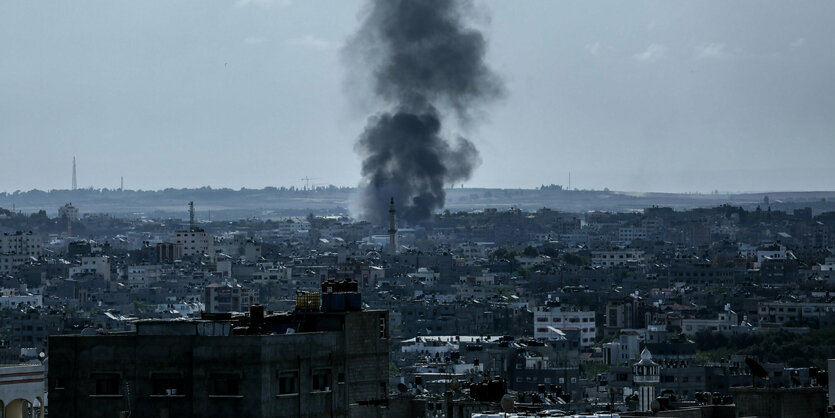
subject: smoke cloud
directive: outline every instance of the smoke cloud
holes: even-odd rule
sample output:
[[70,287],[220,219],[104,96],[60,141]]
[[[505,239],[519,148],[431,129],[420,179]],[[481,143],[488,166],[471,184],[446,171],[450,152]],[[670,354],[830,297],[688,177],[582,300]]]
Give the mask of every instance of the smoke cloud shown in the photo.
[[463,0],[373,0],[368,3],[367,14],[360,29],[348,42],[346,50],[354,62],[367,66],[374,95],[383,100],[391,109],[372,116],[354,148],[363,159],[362,168],[363,181],[360,187],[361,217],[377,224],[385,224],[390,196],[394,197],[399,217],[412,224],[429,219],[433,212],[442,208],[445,200],[444,185],[467,180],[481,161],[475,144],[460,136],[451,141],[443,137],[441,109],[454,116],[461,125],[468,124],[479,105],[503,95],[505,85],[485,64],[486,42],[481,33],[468,25],[464,18],[473,14],[472,2]]

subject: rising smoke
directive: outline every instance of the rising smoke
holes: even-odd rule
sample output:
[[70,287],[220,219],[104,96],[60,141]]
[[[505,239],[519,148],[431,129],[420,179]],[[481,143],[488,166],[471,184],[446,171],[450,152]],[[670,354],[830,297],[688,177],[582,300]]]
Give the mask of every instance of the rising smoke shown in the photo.
[[443,207],[445,199],[444,186],[468,179],[481,160],[473,142],[459,136],[453,142],[443,138],[441,110],[448,110],[460,124],[467,124],[480,104],[503,95],[503,82],[485,65],[486,42],[481,33],[466,24],[465,17],[472,15],[472,3],[465,0],[371,0],[368,6],[368,13],[356,35],[349,41],[346,52],[369,67],[374,94],[385,101],[392,109],[372,116],[354,149],[363,157],[362,169],[363,181],[360,187],[361,217],[377,224],[385,223],[390,196],[394,197],[399,217],[412,224],[429,219],[433,212]]

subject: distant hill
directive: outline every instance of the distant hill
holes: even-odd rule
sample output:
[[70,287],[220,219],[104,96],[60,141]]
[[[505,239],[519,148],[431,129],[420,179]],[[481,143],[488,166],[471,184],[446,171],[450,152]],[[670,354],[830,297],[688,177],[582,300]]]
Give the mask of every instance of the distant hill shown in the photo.
[[[262,218],[316,214],[349,214],[356,188],[330,187],[313,190],[275,188],[231,190],[206,187],[191,189],[168,189],[155,191],[92,189],[39,191],[0,193],[0,207],[26,213],[44,210],[51,216],[56,216],[59,207],[71,202],[82,213],[105,213],[121,216],[136,217],[141,216],[186,218],[188,201],[194,201],[199,218],[221,220],[253,217]],[[447,190],[447,209],[453,211],[514,207],[529,210],[546,207],[568,212],[603,211],[636,211],[653,206],[664,206],[680,209],[717,206],[727,204],[749,208],[771,206],[773,210],[789,210],[810,206],[814,213],[835,210],[835,191],[803,192],[781,192],[738,194],[702,194],[642,193],[584,190],[562,190],[557,186],[534,189],[510,189],[468,188]]]

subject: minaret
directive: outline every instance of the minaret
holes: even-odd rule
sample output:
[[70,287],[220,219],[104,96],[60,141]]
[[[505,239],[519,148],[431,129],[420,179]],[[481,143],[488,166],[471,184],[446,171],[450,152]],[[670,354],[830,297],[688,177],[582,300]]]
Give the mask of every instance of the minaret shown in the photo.
[[639,402],[637,412],[648,412],[652,410],[652,404],[655,399],[655,387],[659,384],[660,380],[659,365],[652,361],[652,357],[650,351],[645,348],[641,353],[641,360],[633,365],[633,382],[638,388]]
[[389,211],[390,217],[389,240],[389,250],[392,255],[396,255],[398,251],[397,250],[397,242],[396,235],[397,231],[396,226],[396,213],[393,196],[390,201],[390,207]]
[[74,155],[73,159],[73,163],[72,180],[72,190],[77,190],[77,186],[76,169],[76,159]]
[[190,233],[195,231],[194,220],[194,202],[190,200],[189,205],[189,229]]

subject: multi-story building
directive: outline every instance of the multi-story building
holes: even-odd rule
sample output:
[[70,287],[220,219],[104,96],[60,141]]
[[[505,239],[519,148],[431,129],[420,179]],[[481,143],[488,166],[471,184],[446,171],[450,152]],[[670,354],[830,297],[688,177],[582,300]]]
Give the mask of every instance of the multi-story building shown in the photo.
[[80,219],[79,214],[79,210],[70,203],[68,203],[58,209],[59,218],[66,219],[73,222],[77,222]]
[[648,233],[647,228],[643,227],[634,227],[623,227],[619,228],[618,233],[618,240],[622,245],[627,245],[633,241],[633,240],[642,239],[646,240],[648,237]]
[[222,283],[214,283],[205,287],[204,294],[204,303],[206,312],[211,313],[236,312],[246,311],[252,305],[257,303],[257,291],[238,284],[233,284],[227,281]]
[[132,265],[127,268],[127,278],[129,284],[141,287],[147,286],[160,280],[162,271],[161,266],[154,264],[150,265],[145,264],[141,265]]
[[82,257],[81,265],[78,273],[85,274],[100,275],[106,281],[111,281],[111,265],[108,256],[96,256],[94,257]]
[[567,307],[561,306],[559,302],[550,301],[544,306],[536,307],[533,313],[534,317],[534,338],[539,339],[548,339],[550,335],[554,335],[554,333],[549,331],[549,327],[561,330],[572,328],[577,328],[580,332],[580,346],[585,347],[591,346],[595,343],[596,337],[595,311],[583,311],[573,307]]
[[610,298],[607,302],[605,310],[605,325],[604,330],[606,334],[618,333],[622,329],[636,329],[645,328],[649,316],[649,309],[645,298],[631,295],[623,298]]
[[606,267],[623,266],[632,263],[641,263],[644,259],[644,255],[643,251],[632,249],[620,249],[622,250],[599,251],[592,251],[592,265]]
[[815,302],[799,302],[769,301],[769,302],[759,302],[758,313],[761,323],[771,323],[785,325],[789,322],[797,325],[806,324],[822,328],[835,326],[835,303]]
[[739,317],[733,310],[727,310],[724,312],[719,313],[717,319],[682,319],[682,332],[686,335],[693,336],[699,332],[705,330],[713,332],[720,332],[726,334],[730,334],[735,327],[739,324]]
[[174,263],[174,261],[182,259],[184,251],[184,246],[181,244],[166,242],[156,244],[156,258],[159,263],[170,264]]
[[41,236],[34,234],[30,231],[25,233],[19,231],[15,233],[3,233],[0,237],[0,254],[25,256],[28,257],[40,257],[42,254]]
[[14,272],[17,267],[23,266],[26,262],[30,260],[30,256],[15,254],[4,254],[0,253],[0,274],[10,274]]
[[134,417],[324,416],[390,416],[385,407],[389,385],[389,342],[387,311],[295,311],[264,316],[263,307],[255,306],[248,316],[208,316],[201,320],[179,321],[146,320],[137,322],[135,331],[92,336],[68,335],[50,336],[49,408],[61,416],[88,417],[115,417],[125,410]]
[[211,257],[215,256],[214,243],[214,239],[212,235],[201,229],[197,228],[193,228],[189,230],[176,231],[174,235],[174,243],[182,246],[182,256],[196,256],[207,255]]

